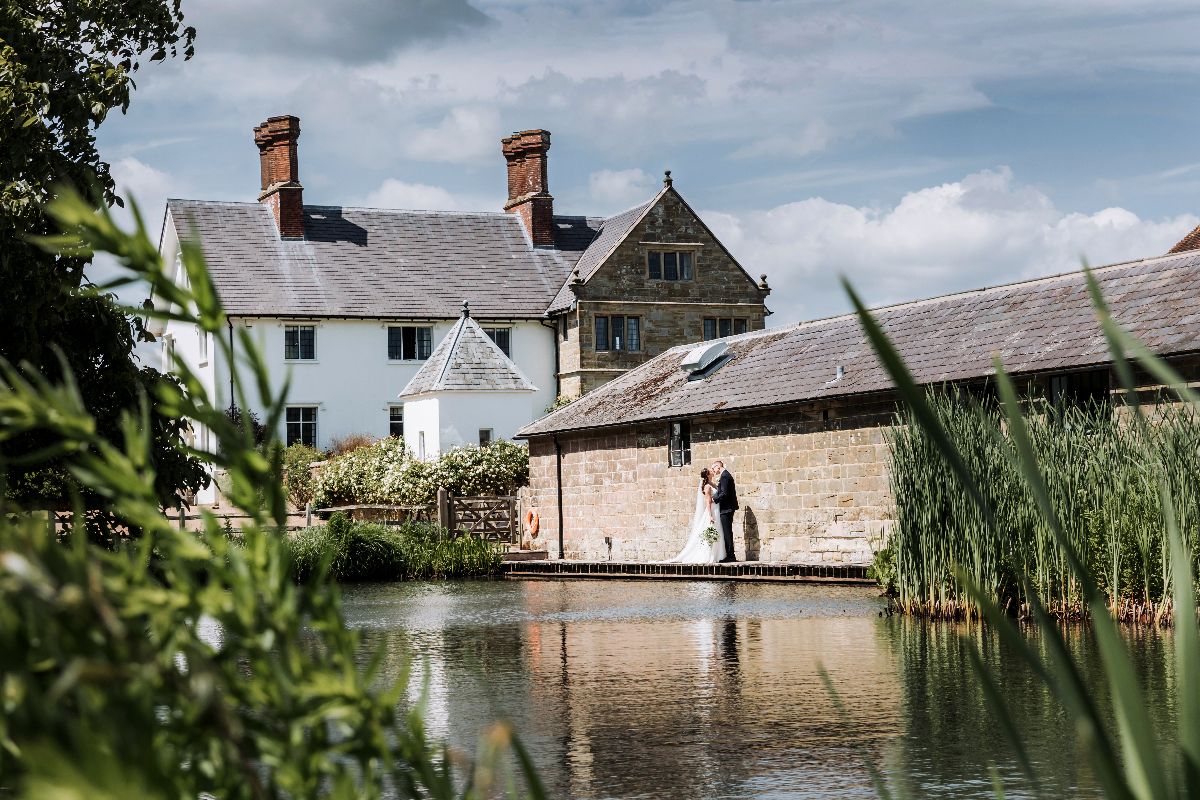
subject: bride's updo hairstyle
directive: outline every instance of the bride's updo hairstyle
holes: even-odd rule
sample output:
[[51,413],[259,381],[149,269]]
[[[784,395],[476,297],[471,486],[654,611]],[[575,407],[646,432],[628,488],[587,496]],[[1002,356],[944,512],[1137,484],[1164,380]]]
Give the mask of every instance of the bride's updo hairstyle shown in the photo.
[[709,482],[711,474],[710,470],[708,468],[704,468],[700,471],[701,485],[702,490],[703,486]]

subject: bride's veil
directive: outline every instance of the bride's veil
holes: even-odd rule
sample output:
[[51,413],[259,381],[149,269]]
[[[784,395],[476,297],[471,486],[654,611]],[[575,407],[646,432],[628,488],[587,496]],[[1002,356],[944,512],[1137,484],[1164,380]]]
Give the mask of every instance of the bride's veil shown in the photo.
[[696,503],[691,525],[689,529],[689,534],[694,534],[709,527],[710,522],[708,516],[706,498],[702,487],[697,492],[697,496]]

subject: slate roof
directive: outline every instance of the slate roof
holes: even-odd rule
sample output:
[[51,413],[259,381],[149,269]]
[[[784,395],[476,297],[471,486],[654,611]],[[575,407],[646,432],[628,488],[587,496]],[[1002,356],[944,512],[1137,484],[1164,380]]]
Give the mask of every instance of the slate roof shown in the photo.
[[166,210],[184,240],[202,244],[215,285],[230,315],[390,318],[454,318],[466,298],[478,316],[486,318],[540,318],[602,227],[602,220],[556,215],[556,248],[533,248],[516,214],[389,210],[327,206],[305,206],[305,239],[280,240],[270,211],[260,203],[215,202],[169,199]]
[[[727,338],[731,361],[702,380],[689,381],[679,365],[693,345],[676,347],[520,430],[520,437],[730,411],[890,390],[894,386],[863,335],[857,316],[850,314]],[[999,355],[1010,373],[1034,373],[1108,364],[1108,348],[1095,318],[1082,271],[875,309],[874,313],[920,383],[931,384],[993,375],[992,356]],[[1200,352],[1200,251],[1194,251],[1097,268],[1093,272],[1117,321],[1160,356]],[[842,380],[835,380],[838,365],[844,368]]]
[[444,391],[536,391],[535,387],[514,362],[510,360],[470,316],[464,315],[434,349],[430,357],[399,394],[401,398]]
[[[598,233],[578,259],[575,268],[580,274],[581,279],[586,282],[604,262],[617,246],[621,244],[646,213],[658,200],[662,193],[666,191],[665,186],[662,191],[648,202],[627,210],[602,221]],[[569,308],[574,299],[569,278],[563,284],[549,305],[548,313],[554,313]]]

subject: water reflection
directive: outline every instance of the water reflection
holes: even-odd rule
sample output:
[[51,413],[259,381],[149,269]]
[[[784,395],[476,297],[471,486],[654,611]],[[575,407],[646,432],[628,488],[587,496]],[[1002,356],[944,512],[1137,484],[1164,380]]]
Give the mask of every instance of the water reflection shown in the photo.
[[[372,644],[386,644],[391,674],[398,674],[410,652],[418,675],[428,681],[430,729],[461,749],[474,752],[481,730],[498,717],[512,721],[529,747],[553,796],[578,798],[873,797],[858,747],[883,760],[893,774],[906,773],[917,796],[991,797],[986,764],[996,759],[1011,788],[1020,788],[973,677],[958,627],[878,618],[879,602],[872,590],[845,587],[578,581],[367,585],[346,590],[346,614]],[[1001,688],[1045,739],[1030,748],[1065,790],[1084,779],[1074,766],[1069,727],[1046,691],[991,638],[975,632],[989,661],[1002,665]],[[1143,667],[1161,699],[1163,719],[1168,717],[1164,641],[1151,633],[1141,648]],[[824,664],[850,712],[851,724],[842,723],[816,672]],[[1077,634],[1071,644],[1091,658],[1086,634]]]

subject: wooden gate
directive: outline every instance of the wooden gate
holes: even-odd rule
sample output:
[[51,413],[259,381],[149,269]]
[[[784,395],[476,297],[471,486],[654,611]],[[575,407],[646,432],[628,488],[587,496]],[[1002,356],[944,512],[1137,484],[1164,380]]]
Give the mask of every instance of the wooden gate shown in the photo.
[[460,533],[477,536],[490,541],[513,544],[519,543],[519,526],[517,497],[458,497],[451,495],[447,499],[449,523],[446,527],[456,535]]

